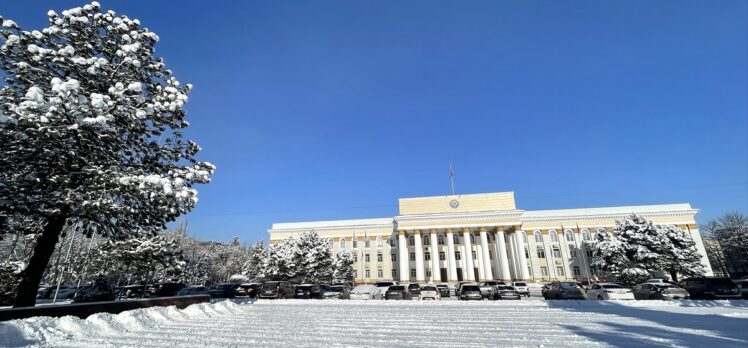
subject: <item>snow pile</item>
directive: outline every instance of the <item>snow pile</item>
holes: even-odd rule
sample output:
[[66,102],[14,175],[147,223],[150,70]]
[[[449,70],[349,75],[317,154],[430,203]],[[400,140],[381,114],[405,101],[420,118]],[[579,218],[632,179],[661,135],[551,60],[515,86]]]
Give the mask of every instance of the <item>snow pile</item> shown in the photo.
[[80,340],[88,340],[103,337],[121,336],[155,328],[163,324],[181,320],[204,319],[219,317],[229,317],[242,311],[242,306],[231,301],[220,301],[222,302],[194,304],[182,310],[178,309],[174,306],[164,307],[155,307],[126,311],[118,314],[102,313],[90,316],[86,319],[82,319],[72,316],[58,318],[48,317],[37,317],[0,323],[0,346],[16,347],[30,345],[58,345],[74,343]]

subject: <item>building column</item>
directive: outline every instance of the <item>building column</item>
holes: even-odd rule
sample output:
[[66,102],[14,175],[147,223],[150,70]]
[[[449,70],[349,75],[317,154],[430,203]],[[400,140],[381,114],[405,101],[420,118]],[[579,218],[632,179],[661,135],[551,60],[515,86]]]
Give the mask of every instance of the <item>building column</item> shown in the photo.
[[452,229],[447,229],[446,235],[447,241],[447,245],[448,251],[447,249],[448,273],[448,281],[457,281],[456,261],[455,256],[455,252],[454,237]]
[[529,280],[529,275],[527,261],[524,244],[522,240],[521,231],[515,231],[514,234],[517,251],[517,256],[516,260],[518,263],[518,277],[522,280]]
[[486,228],[482,227],[480,230],[480,236],[482,253],[484,273],[486,280],[492,280],[493,278],[489,252]]
[[436,229],[432,229],[430,232],[431,250],[431,254],[432,266],[431,264],[432,277],[431,281],[435,283],[440,282],[441,280],[439,253],[439,248]]
[[415,230],[414,235],[415,242],[416,270],[416,281],[425,281],[424,258],[423,247],[422,242],[422,238],[420,230]]
[[499,270],[501,280],[507,281],[511,281],[511,276],[509,268],[507,252],[505,238],[505,232],[500,226],[497,230],[495,238],[498,249],[497,261],[498,263],[497,270]]
[[404,230],[399,231],[398,241],[399,263],[399,277],[401,282],[408,282],[410,274],[409,266],[408,253],[408,249],[407,242]]
[[472,245],[470,237],[471,233],[469,228],[463,228],[463,243],[465,246],[465,256],[466,258],[467,276],[464,278],[468,281],[474,281],[475,279],[474,268],[474,262],[472,254]]

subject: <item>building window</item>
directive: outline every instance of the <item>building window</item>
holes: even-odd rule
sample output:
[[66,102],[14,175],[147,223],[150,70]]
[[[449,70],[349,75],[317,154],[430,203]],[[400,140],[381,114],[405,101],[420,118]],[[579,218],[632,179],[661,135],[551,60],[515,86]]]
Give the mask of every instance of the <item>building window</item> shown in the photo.
[[366,238],[368,239],[365,239],[365,248],[369,248],[370,246],[370,239]]
[[353,255],[353,261],[356,262],[357,262],[357,255],[355,252]]
[[589,249],[587,249],[586,252],[586,254],[588,258],[592,258],[593,256],[593,251]]
[[584,241],[589,241],[590,239],[590,234],[588,230],[583,230],[582,233],[582,237]]
[[358,272],[355,270],[354,269],[353,274],[354,280],[357,276]]
[[446,257],[445,252],[439,252],[439,260],[441,261],[445,261],[446,259]]
[[550,232],[551,241],[554,242],[559,242],[559,239],[557,234],[555,230],[554,230]]
[[344,239],[340,239],[339,245],[341,250],[346,248],[346,240]]
[[477,253],[474,251],[472,251],[472,256],[474,260],[477,260]]
[[457,260],[461,260],[461,252],[459,251],[455,251],[455,259]]
[[573,249],[573,245],[569,245],[570,252],[570,256],[574,258],[578,257],[577,256],[577,250],[575,249]]
[[365,256],[365,261],[366,263],[370,262],[370,255],[368,254],[363,255]]
[[425,252],[424,255],[425,261],[429,261],[431,260],[431,256],[430,252]]
[[423,238],[423,245],[430,245],[430,236],[426,235],[424,235]]
[[397,276],[397,271],[396,269],[392,269],[392,277],[394,280]]
[[580,276],[581,274],[579,266],[574,266],[573,269],[573,275],[576,276]]
[[383,239],[381,237],[377,237],[376,239],[377,247],[383,247]]
[[397,255],[395,254],[391,254],[391,260],[392,262],[396,262],[397,260]]
[[542,247],[538,247],[537,250],[537,254],[538,258],[546,258],[545,251]]
[[396,242],[397,244],[397,239],[393,237],[389,237],[391,238],[388,240],[388,244],[389,243],[391,247],[395,247],[397,246]]
[[574,242],[574,237],[572,232],[571,231],[567,231],[565,232],[566,240],[569,242]]
[[453,235],[453,240],[454,244],[459,244],[459,236],[456,234]]
[[540,267],[541,274],[542,276],[546,276],[550,275],[548,273],[548,268],[543,266]]
[[412,236],[409,236],[408,241],[409,239],[409,244],[410,246],[414,246],[415,244],[415,240],[414,236],[410,235]]
[[365,276],[366,278],[370,278],[371,277],[370,274],[370,270],[366,269],[365,272]]
[[352,247],[355,249],[356,248],[358,248],[358,243],[357,239],[353,239],[352,243]]
[[487,242],[491,243],[493,241],[492,234],[488,233],[487,236]]
[[383,255],[382,253],[378,253],[377,256],[377,262],[383,262]]
[[415,276],[416,278],[416,271],[415,269],[411,269],[410,272],[410,277],[414,278]]
[[426,272],[426,277],[431,277],[431,269],[427,269]]
[[415,253],[411,253],[409,254],[410,260],[411,261],[415,261]]
[[444,245],[444,237],[441,235],[440,234],[437,238],[438,242],[438,245]]
[[561,253],[559,249],[556,247],[554,247],[553,250],[553,255],[555,258],[559,258],[561,257]]
[[535,242],[540,243],[544,242],[543,241],[542,233],[539,231],[534,231],[533,235],[534,233]]
[[377,274],[378,278],[381,278],[379,279],[383,278],[383,271],[382,269],[378,269]]
[[563,276],[564,275],[564,271],[563,267],[559,266],[557,266],[556,269],[556,274],[560,276]]
[[530,258],[529,254],[529,250],[525,249],[524,252],[526,259],[529,259]]
[[489,250],[489,258],[492,259],[494,258],[492,250]]

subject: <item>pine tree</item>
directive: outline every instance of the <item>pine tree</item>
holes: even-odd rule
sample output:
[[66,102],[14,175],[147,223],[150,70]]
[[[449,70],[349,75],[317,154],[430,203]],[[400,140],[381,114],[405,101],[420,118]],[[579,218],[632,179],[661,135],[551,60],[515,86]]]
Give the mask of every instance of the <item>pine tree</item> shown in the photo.
[[668,272],[672,280],[678,282],[678,275],[691,276],[700,276],[704,274],[706,270],[702,262],[702,258],[697,249],[696,244],[689,233],[673,225],[660,226],[660,232],[664,237],[668,239],[667,248],[662,254],[662,262],[664,266],[664,270]]
[[242,268],[242,273],[251,281],[258,281],[262,272],[261,267],[262,269],[263,260],[266,254],[266,251],[262,242],[263,241],[259,241],[249,248],[248,252],[248,256]]
[[337,282],[348,283],[354,281],[353,255],[347,250],[342,250],[337,253],[334,261],[334,265],[333,282]]
[[124,239],[133,234],[153,234],[165,228],[165,224],[190,211],[196,205],[197,193],[192,185],[209,182],[215,166],[195,159],[200,147],[195,143],[184,139],[182,129],[188,126],[183,107],[192,86],[181,84],[165,66],[163,59],[154,56],[154,48],[159,36],[140,25],[139,20],[117,15],[112,11],[101,12],[99,4],[95,3],[57,13],[49,11],[49,26],[41,31],[22,31],[14,21],[1,18],[0,39],[4,40],[0,52],[0,68],[4,73],[4,84],[0,92],[0,143],[3,147],[0,169],[0,237],[9,233],[7,220],[30,219],[39,227],[37,242],[18,286],[15,306],[34,306],[37,287],[64,228],[69,226],[90,237],[95,233],[110,238]]

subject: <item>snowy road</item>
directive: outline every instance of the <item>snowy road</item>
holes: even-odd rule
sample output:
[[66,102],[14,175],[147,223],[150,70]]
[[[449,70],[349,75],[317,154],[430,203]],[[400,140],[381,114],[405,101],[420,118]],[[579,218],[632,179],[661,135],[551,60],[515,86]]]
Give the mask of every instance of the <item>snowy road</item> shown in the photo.
[[547,301],[537,300],[482,302],[443,301],[439,302],[342,301],[284,300],[280,301],[259,301],[253,304],[237,304],[226,301],[213,304],[194,305],[184,310],[172,308],[153,308],[122,313],[117,315],[99,314],[84,320],[69,317],[60,319],[34,318],[0,324],[0,345],[16,345],[82,347],[180,347],[285,346],[430,346],[434,347],[475,346],[561,346],[700,346],[748,347],[748,301],[688,301],[679,303],[651,301],[611,302],[603,301]]

